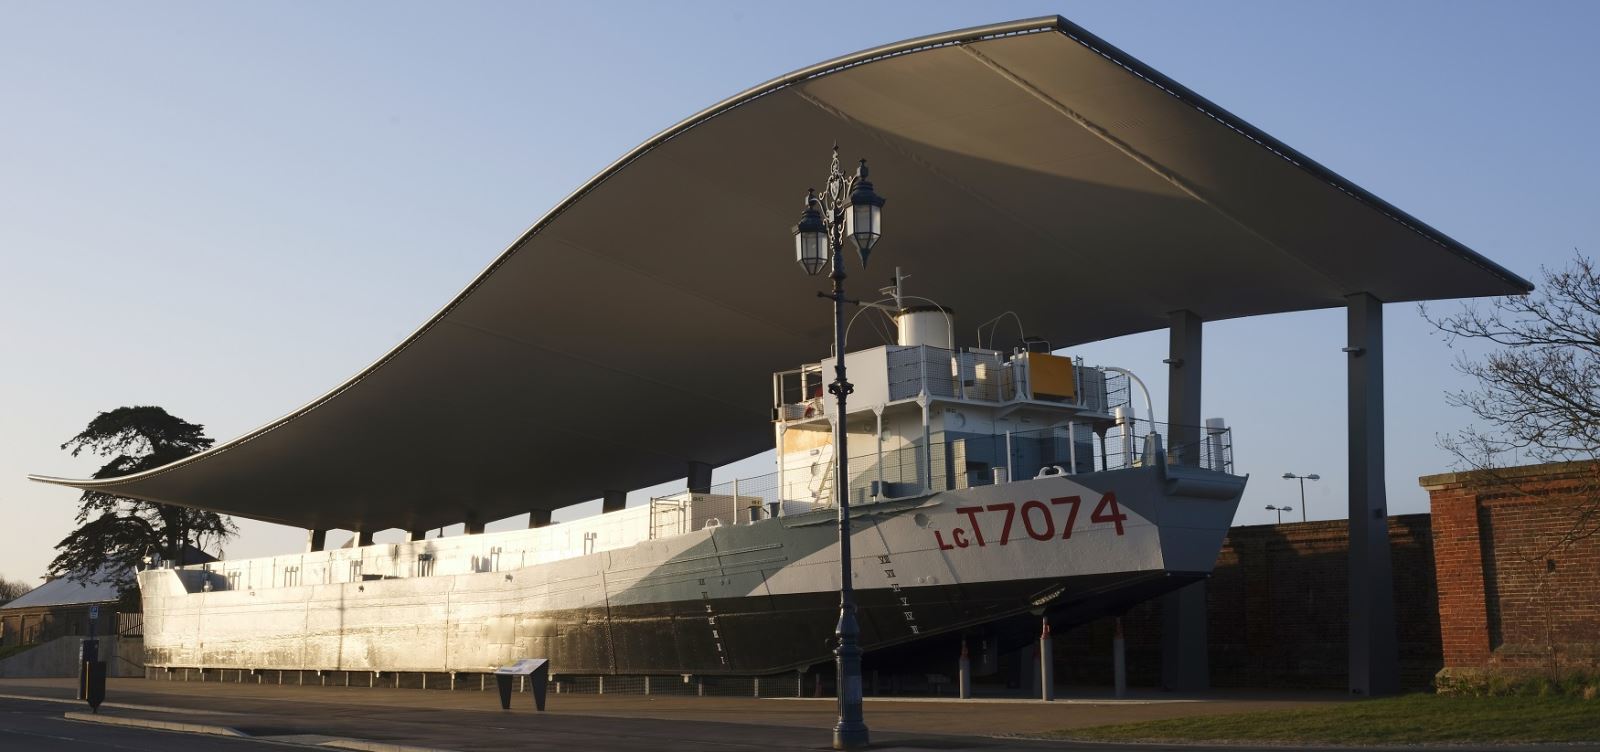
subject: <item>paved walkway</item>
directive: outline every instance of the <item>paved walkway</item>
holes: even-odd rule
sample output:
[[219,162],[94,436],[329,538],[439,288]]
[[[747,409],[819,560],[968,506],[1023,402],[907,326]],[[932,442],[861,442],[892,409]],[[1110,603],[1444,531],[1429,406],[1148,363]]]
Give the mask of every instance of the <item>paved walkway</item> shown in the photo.
[[[112,679],[102,716],[135,723],[186,724],[236,730],[259,741],[357,749],[417,749],[475,751],[569,750],[773,752],[828,749],[834,712],[832,700],[721,698],[620,695],[550,695],[547,713],[533,711],[531,695],[517,695],[513,711],[502,711],[493,692],[377,688],[313,687]],[[1154,694],[1119,700],[1070,696],[1054,703],[1024,700],[869,699],[866,711],[876,750],[1185,750],[1173,745],[1102,745],[1006,738],[1074,727],[1313,705],[1339,701],[1328,695],[1276,696],[1229,694],[1185,698]],[[258,742],[191,735],[179,737],[154,731],[63,720],[64,713],[86,710],[73,700],[71,680],[0,680],[0,748],[34,749],[161,748],[150,735],[172,740],[172,749],[254,749]]]
[[[1201,698],[1142,692],[1125,699],[1068,695],[1051,704],[1033,700],[983,700],[967,702],[933,698],[868,698],[866,705],[867,721],[874,731],[987,737],[1037,734],[1055,730],[1097,725],[1308,706],[1339,701],[1342,695],[1218,693]],[[268,714],[285,714],[281,701],[312,714],[316,708],[329,705],[404,710],[491,713],[500,718],[534,714],[531,695],[517,695],[510,715],[500,710],[495,692],[349,687],[310,687],[112,678],[108,686],[108,701],[223,711],[233,706],[250,713],[265,700]],[[643,719],[699,723],[726,723],[798,727],[828,731],[835,716],[835,702],[830,699],[767,699],[710,697],[550,694],[545,715]],[[72,696],[72,681],[61,679],[2,679],[0,693]]]

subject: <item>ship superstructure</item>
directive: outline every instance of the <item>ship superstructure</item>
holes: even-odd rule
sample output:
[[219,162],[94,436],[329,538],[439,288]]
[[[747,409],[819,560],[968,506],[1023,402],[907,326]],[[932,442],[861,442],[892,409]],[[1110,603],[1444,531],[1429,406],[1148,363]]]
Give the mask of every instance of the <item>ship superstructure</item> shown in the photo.
[[1229,431],[1216,424],[1201,432],[1201,446],[1184,449],[1192,464],[1174,465],[1155,424],[1135,416],[1128,396],[1137,379],[1123,369],[1092,367],[1026,337],[1010,350],[954,346],[952,311],[936,304],[892,307],[895,342],[847,353],[855,409],[845,419],[855,449],[843,484],[832,478],[832,401],[820,397],[829,359],[773,375],[776,471],[573,521],[531,529],[447,537],[176,568],[154,567],[140,574],[150,666],[335,671],[481,672],[521,657],[548,657],[556,674],[766,674],[792,671],[828,661],[838,604],[837,493],[851,493],[853,567],[865,648],[872,651],[957,632],[982,634],[1009,619],[1044,613],[1069,624],[1179,586],[1209,573],[1245,483],[1232,473]]

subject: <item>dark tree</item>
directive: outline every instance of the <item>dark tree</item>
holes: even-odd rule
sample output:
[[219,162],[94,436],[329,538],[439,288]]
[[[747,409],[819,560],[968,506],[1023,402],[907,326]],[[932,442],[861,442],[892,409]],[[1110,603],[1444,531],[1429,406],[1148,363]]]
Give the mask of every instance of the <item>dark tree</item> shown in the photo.
[[[125,596],[134,590],[132,572],[146,555],[157,554],[168,560],[181,561],[186,546],[201,548],[227,539],[237,532],[232,522],[217,513],[135,499],[93,490],[83,492],[76,520],[79,526],[56,546],[58,554],[49,567],[52,573],[81,581],[110,578]],[[60,446],[75,456],[87,452],[111,459],[92,476],[97,479],[114,478],[155,468],[212,447],[214,441],[205,435],[203,426],[174,417],[158,406],[124,407],[100,414],[80,433]]]
[[15,599],[28,592],[31,588],[23,582],[10,580],[0,576],[0,605]]
[[1558,496],[1571,521],[1565,532],[1524,553],[1530,558],[1540,558],[1600,531],[1600,277],[1592,260],[1578,253],[1568,267],[1558,270],[1542,269],[1542,286],[1533,293],[1465,304],[1454,314],[1438,317],[1422,312],[1452,346],[1463,340],[1481,342],[1490,349],[1482,357],[1458,356],[1455,369],[1476,381],[1476,387],[1447,394],[1450,404],[1468,409],[1481,423],[1439,440],[1465,468],[1482,472],[1509,493],[1551,497],[1550,487],[1526,487],[1508,467],[1538,463],[1575,462],[1566,472],[1577,480]]

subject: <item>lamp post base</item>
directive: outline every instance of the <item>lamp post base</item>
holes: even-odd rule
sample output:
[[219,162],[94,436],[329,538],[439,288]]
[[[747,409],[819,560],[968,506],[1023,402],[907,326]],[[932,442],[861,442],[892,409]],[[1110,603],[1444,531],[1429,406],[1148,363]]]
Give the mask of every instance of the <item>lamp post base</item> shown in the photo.
[[869,732],[864,723],[845,724],[841,723],[835,726],[833,734],[833,750],[863,750],[869,748]]

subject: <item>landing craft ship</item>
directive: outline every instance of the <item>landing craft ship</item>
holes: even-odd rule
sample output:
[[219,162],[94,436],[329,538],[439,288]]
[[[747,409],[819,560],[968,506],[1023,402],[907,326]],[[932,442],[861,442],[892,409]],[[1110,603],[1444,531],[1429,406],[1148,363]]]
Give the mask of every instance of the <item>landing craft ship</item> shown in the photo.
[[[142,573],[150,665],[160,667],[304,670],[468,672],[536,655],[568,675],[645,673],[759,674],[828,662],[836,605],[835,497],[852,499],[852,553],[867,666],[909,654],[955,657],[957,637],[983,640],[972,662],[1039,634],[1041,615],[1061,625],[1119,610],[1209,572],[1245,481],[1232,475],[1227,428],[1200,423],[1203,323],[1332,308],[1347,312],[1350,459],[1351,540],[1383,539],[1383,305],[1528,292],[1527,281],[1066,19],[1050,15],[907,39],[797,69],[714,104],[633,148],[555,205],[429,320],[370,365],[293,412],[199,454],[126,477],[34,480],[307,529],[310,553]],[[984,314],[1008,311],[1051,330],[1063,347],[1162,329],[1169,331],[1169,427],[1133,410],[1129,373],[1058,356],[1048,343],[957,348],[946,310],[899,309],[892,344],[848,353],[854,412],[835,417],[819,391],[828,360],[775,375],[772,386],[776,473],[712,487],[709,472],[769,447],[761,378],[832,341],[787,253],[764,253],[792,217],[774,205],[814,177],[814,157],[838,142],[864,146],[904,218],[883,256],[928,268],[927,296]],[[1352,610],[1372,629],[1352,629],[1352,690],[1379,691],[1393,670],[1382,642],[1389,565],[1377,548],[1352,560]],[[323,551],[328,530],[408,532],[409,542]],[[858,453],[840,479],[831,476],[829,421],[843,421]],[[690,492],[624,510],[625,493],[688,476]],[[600,496],[608,513],[547,526],[553,512]],[[534,529],[482,535],[486,521],[527,515]],[[426,540],[425,531],[463,522],[470,535]]]
[[848,479],[833,477],[833,400],[821,397],[831,358],[773,376],[777,472],[537,529],[429,539],[140,572],[148,665],[158,667],[479,673],[526,656],[548,657],[555,673],[570,675],[760,675],[799,670],[829,661],[839,588],[836,494],[850,493],[855,581],[864,649],[871,652],[955,633],[1003,639],[1038,627],[1037,614],[1070,626],[1204,577],[1210,572],[1246,481],[1231,473],[1230,434],[1219,422],[1191,432],[1193,443],[1164,446],[1161,430],[1132,410],[1133,374],[1051,353],[1048,344],[1031,339],[1010,350],[953,347],[951,311],[936,305],[895,307],[896,342],[845,355],[855,393],[845,423],[853,446],[871,449],[850,458]]

